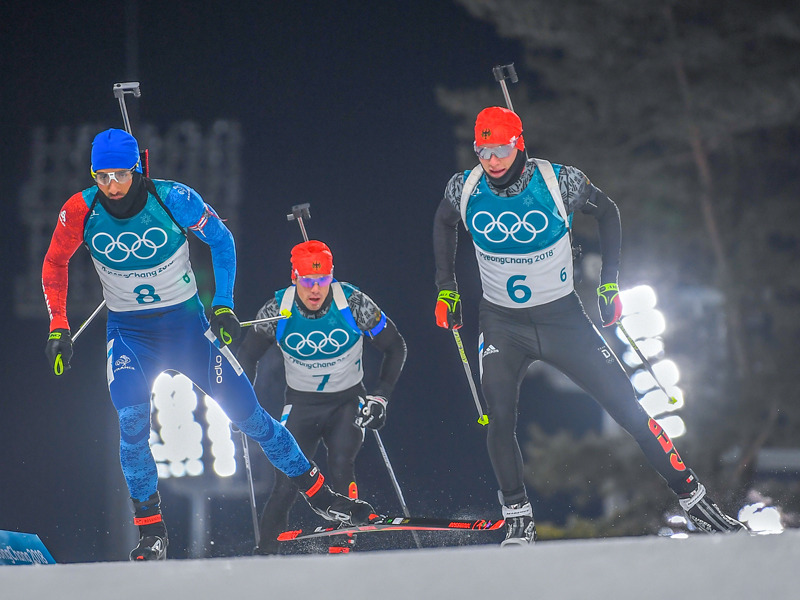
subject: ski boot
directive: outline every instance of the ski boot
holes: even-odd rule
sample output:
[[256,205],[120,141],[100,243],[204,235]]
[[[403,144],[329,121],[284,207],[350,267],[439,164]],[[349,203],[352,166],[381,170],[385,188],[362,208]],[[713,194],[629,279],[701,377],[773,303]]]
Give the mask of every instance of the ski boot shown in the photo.
[[314,512],[328,520],[341,522],[346,525],[363,525],[378,517],[372,506],[363,500],[347,497],[335,492],[324,482],[324,478],[316,465],[311,461],[311,467],[308,472],[290,479],[297,485],[300,491]]
[[534,543],[536,539],[536,532],[533,517],[531,504],[526,500],[523,502],[502,506],[502,513],[505,520],[506,532],[506,537],[500,546],[525,545]]
[[145,501],[139,501],[132,499],[134,510],[134,524],[139,527],[140,540],[137,546],[130,552],[130,561],[161,560],[166,560],[168,541],[167,530],[163,520],[160,508],[160,495],[157,491]]
[[[698,481],[697,486],[693,491],[683,494],[678,494],[679,503],[696,529],[708,533],[748,531],[744,524],[722,512],[716,504],[707,496],[705,487]],[[690,478],[695,477],[692,472]]]

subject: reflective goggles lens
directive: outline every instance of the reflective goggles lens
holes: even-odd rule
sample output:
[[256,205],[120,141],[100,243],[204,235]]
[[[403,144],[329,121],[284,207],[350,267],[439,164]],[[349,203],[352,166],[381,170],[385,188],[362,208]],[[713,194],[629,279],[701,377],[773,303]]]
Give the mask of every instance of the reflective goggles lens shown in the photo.
[[314,285],[317,284],[321,287],[327,286],[331,283],[333,278],[332,274],[327,275],[319,276],[305,276],[307,277],[298,276],[297,279],[298,283],[304,287],[309,288],[313,288]]
[[92,175],[98,184],[103,185],[109,185],[112,179],[113,180],[120,184],[128,183],[132,178],[135,167],[127,170],[116,171],[108,173],[104,172],[92,172]]
[[512,141],[508,144],[490,147],[488,146],[478,146],[476,142],[473,143],[475,153],[480,159],[489,160],[493,154],[500,158],[506,158],[512,154],[517,142],[517,138],[512,138]]

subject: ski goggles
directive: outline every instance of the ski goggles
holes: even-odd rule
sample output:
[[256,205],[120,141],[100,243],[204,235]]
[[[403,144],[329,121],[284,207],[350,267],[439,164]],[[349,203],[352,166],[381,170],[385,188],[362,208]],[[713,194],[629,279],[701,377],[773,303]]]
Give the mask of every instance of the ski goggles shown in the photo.
[[316,283],[321,287],[324,287],[328,285],[332,282],[333,278],[332,273],[327,275],[315,276],[297,276],[297,282],[304,287],[309,288],[313,288]]
[[111,180],[113,180],[120,184],[125,184],[131,181],[136,165],[130,169],[110,172],[97,172],[91,171],[92,176],[98,184],[105,186],[110,184]]
[[513,137],[508,144],[496,146],[478,146],[477,142],[473,142],[474,151],[479,158],[485,160],[489,160],[493,154],[500,158],[506,158],[511,155],[516,146],[519,137]]

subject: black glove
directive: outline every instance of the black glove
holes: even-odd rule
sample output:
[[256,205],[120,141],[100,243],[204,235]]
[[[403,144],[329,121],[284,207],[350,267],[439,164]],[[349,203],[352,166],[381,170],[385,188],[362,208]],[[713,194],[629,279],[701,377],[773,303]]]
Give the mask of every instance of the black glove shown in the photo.
[[71,335],[69,329],[55,329],[49,335],[45,351],[49,364],[52,368],[55,375],[60,376],[66,371],[70,369],[70,363],[73,353]]
[[359,427],[367,427],[371,429],[378,430],[382,428],[386,421],[386,417],[388,400],[384,397],[379,395],[368,395],[364,398],[360,398],[359,409],[359,413],[355,420],[355,425]]
[[448,329],[459,329],[462,325],[462,310],[459,293],[451,290],[441,290],[438,295],[435,311],[436,324],[440,327]]
[[212,307],[212,315],[210,321],[210,327],[212,332],[217,338],[222,346],[230,344],[236,340],[241,335],[241,327],[240,322],[231,308],[224,306],[216,306]]
[[604,327],[609,327],[618,321],[622,313],[622,305],[619,293],[619,289],[617,283],[606,283],[597,288],[598,298],[598,304],[602,321]]

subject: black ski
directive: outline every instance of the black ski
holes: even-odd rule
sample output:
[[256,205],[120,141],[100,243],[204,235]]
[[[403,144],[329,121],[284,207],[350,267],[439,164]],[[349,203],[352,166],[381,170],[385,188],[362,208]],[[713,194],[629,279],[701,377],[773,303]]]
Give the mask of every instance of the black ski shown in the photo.
[[502,528],[505,520],[488,520],[482,519],[472,520],[415,517],[382,517],[369,524],[357,526],[319,527],[313,529],[285,531],[276,538],[280,541],[289,541],[319,537],[383,531],[416,531],[420,530],[441,531],[490,531]]

